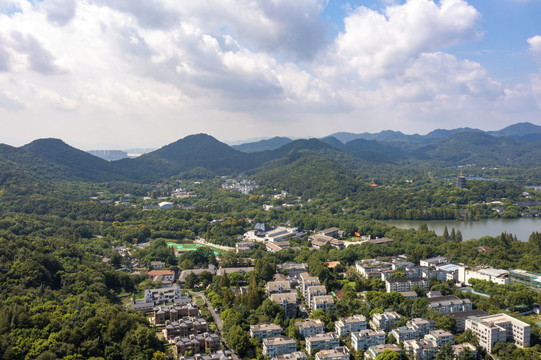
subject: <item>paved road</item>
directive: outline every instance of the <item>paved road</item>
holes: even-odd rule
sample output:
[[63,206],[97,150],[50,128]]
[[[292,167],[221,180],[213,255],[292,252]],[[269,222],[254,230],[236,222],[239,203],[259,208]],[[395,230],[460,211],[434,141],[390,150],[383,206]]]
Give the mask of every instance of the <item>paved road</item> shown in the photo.
[[220,333],[221,339],[223,343],[227,348],[231,350],[233,360],[240,360],[240,359],[236,353],[231,349],[230,348],[223,337],[222,328],[223,323],[220,314],[215,311],[207,297],[205,296],[203,292],[189,292],[192,294],[200,296],[203,298],[215,322]]

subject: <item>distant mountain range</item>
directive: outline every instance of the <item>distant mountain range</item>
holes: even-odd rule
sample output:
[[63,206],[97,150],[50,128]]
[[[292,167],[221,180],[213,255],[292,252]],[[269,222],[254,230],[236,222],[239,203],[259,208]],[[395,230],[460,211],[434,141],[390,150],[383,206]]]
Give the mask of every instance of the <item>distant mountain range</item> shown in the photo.
[[351,179],[368,174],[376,169],[424,165],[445,167],[468,164],[484,166],[541,167],[541,127],[528,123],[520,123],[498,131],[490,132],[467,128],[451,130],[436,130],[426,135],[407,135],[393,131],[384,131],[377,134],[336,133],[323,139],[295,140],[279,137],[231,147],[206,134],[191,135],[134,159],[107,161],[72,147],[58,139],[40,139],[18,148],[0,144],[0,186],[10,178],[23,175],[44,180],[75,180],[95,182],[116,181],[151,182],[174,176],[207,176],[246,173],[270,184],[295,184],[296,191],[300,192],[299,184],[305,181],[315,181],[311,190],[323,191],[329,186],[342,186],[353,190],[358,185]]

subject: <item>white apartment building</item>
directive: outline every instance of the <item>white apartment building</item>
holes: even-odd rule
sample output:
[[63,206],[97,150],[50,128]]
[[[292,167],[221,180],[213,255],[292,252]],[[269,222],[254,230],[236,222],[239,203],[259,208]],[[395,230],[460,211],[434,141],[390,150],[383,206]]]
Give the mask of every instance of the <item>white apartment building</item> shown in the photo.
[[386,334],[383,330],[379,330],[375,331],[370,329],[366,329],[359,332],[355,332],[351,333],[351,343],[353,347],[356,351],[361,350],[365,350],[372,346],[376,345],[385,344]]
[[307,291],[309,287],[313,286],[317,286],[321,285],[319,278],[317,277],[312,276],[308,273],[303,273],[299,275],[301,280],[302,292],[303,295],[306,299],[308,295]]
[[474,279],[489,281],[499,284],[509,284],[509,271],[501,269],[490,268],[478,269],[476,270],[468,269],[464,266],[458,266],[458,281],[462,282],[466,284],[471,284],[469,280]]
[[316,352],[315,359],[318,360],[348,360],[350,359],[349,352],[348,348],[344,346],[340,347],[338,347],[334,349],[322,350],[317,353]]
[[252,338],[256,338],[260,340],[268,339],[281,336],[281,327],[278,325],[270,323],[262,323],[264,324],[250,325],[250,335]]
[[145,289],[145,302],[149,303],[152,302],[155,304],[160,304],[174,302],[174,300],[181,297],[180,287],[178,285],[174,286],[167,287],[154,289]]
[[417,331],[418,332],[420,337],[423,337],[432,331],[435,330],[435,321],[422,318],[414,318],[412,319],[406,323],[406,326]]
[[343,317],[339,319],[339,320],[335,322],[335,331],[339,337],[348,335],[353,332],[358,332],[367,328],[367,324],[366,317],[362,315],[358,314],[359,315],[355,315],[348,317]]
[[397,344],[398,344],[405,341],[406,340],[419,340],[419,333],[415,330],[411,328],[403,326],[393,329],[390,334],[396,339]]
[[325,331],[325,324],[319,318],[314,320],[308,320],[296,322],[294,325],[298,328],[299,332],[302,336],[306,338],[318,334],[323,334]]
[[520,347],[528,347],[530,342],[530,325],[508,315],[501,313],[502,314],[491,315],[480,317],[470,317],[465,320],[465,328],[470,329],[479,338],[479,345],[490,353],[495,342],[513,342]]
[[433,343],[439,348],[446,344],[454,345],[454,337],[451,333],[444,330],[438,329],[430,332],[429,334],[425,335],[424,340],[428,341]]
[[420,360],[433,360],[437,354],[438,348],[434,343],[423,340],[406,340],[403,344],[406,354],[410,357],[415,357]]
[[326,287],[323,285],[314,285],[316,286],[311,286],[307,288],[307,295],[306,299],[308,304],[311,304],[314,297],[317,296],[327,295]]
[[386,271],[392,271],[392,264],[388,262],[384,262],[378,261],[374,259],[364,259],[366,260],[357,261],[355,264],[356,269],[362,276],[366,277],[379,276],[381,272]]
[[300,300],[296,293],[279,293],[277,294],[273,294],[269,297],[272,301],[282,306],[284,310],[286,318],[295,318],[297,311],[297,307],[300,303]]
[[430,284],[429,280],[425,278],[419,277],[405,278],[393,279],[389,279],[385,280],[386,288],[386,292],[391,292],[395,291],[400,292],[412,291],[415,286],[418,286],[423,289],[427,291],[429,290]]
[[314,350],[326,350],[335,348],[339,346],[339,338],[333,333],[326,333],[322,334],[317,334],[306,338],[306,349],[309,355]]
[[437,256],[437,257],[421,260],[420,261],[420,266],[425,267],[434,267],[440,265],[446,264],[450,262],[448,258],[441,256]]
[[371,346],[365,353],[365,359],[375,359],[381,354],[387,350],[393,351],[401,355],[402,353],[402,349],[396,345],[394,344],[383,344],[379,345]]
[[297,349],[296,344],[296,340],[285,337],[276,337],[278,338],[267,339],[263,341],[263,350],[262,352],[264,356],[274,357],[280,355],[296,352]]
[[333,295],[323,295],[321,296],[314,296],[312,299],[311,307],[312,311],[319,309],[323,310],[325,313],[330,310],[334,310],[334,300],[332,296]]
[[372,319],[369,323],[370,327],[374,330],[382,329],[386,332],[390,332],[394,323],[402,318],[398,313],[394,312],[386,312],[384,313],[377,313],[373,315]]
[[268,296],[275,293],[289,293],[292,291],[291,284],[289,281],[268,281],[266,285],[266,292]]
[[471,301],[468,299],[459,299],[458,297],[451,295],[429,298],[428,299],[429,303],[429,307],[443,314],[449,314],[459,312],[471,311],[473,309]]

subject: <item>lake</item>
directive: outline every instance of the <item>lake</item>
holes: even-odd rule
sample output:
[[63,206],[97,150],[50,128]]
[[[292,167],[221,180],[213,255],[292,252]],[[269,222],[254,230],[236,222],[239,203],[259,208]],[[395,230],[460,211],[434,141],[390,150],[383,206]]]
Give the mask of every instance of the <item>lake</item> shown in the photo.
[[486,219],[475,221],[435,220],[388,220],[383,222],[403,229],[416,229],[422,224],[426,224],[429,229],[434,231],[437,235],[442,235],[446,225],[450,234],[452,228],[461,231],[464,240],[468,240],[473,238],[478,239],[484,236],[490,236],[494,237],[499,236],[503,231],[517,236],[518,240],[527,242],[532,232],[541,232],[541,219],[537,218],[519,218],[517,219]]

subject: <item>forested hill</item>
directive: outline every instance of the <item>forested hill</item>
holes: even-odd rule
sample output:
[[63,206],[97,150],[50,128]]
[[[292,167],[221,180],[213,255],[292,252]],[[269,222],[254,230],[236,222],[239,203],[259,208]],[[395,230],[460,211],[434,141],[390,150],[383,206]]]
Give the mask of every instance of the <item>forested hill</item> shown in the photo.
[[[277,138],[245,147],[240,151],[206,134],[191,135],[137,158],[109,162],[77,149],[57,139],[39,139],[19,148],[0,144],[0,181],[5,181],[15,173],[44,180],[76,180],[92,182],[123,181],[146,183],[174,176],[185,176],[202,173],[207,176],[240,174],[246,172],[256,174],[258,170],[267,171],[272,168],[279,172],[279,166],[286,166],[282,171],[289,172],[292,162],[306,156],[311,160],[298,163],[311,167],[317,159],[325,160],[326,165],[335,162],[332,167],[345,167],[359,177],[369,171],[380,172],[384,169],[403,172],[412,167],[442,168],[463,165],[522,168],[541,168],[541,141],[526,141],[522,139],[534,140],[541,135],[541,127],[527,123],[519,124],[491,133],[473,129],[439,130],[423,136],[405,135],[399,132],[388,131],[377,134],[337,134],[338,138],[328,137],[321,140],[315,139],[293,141],[287,138]],[[273,148],[281,142],[285,144],[275,149],[256,151],[258,149]],[[354,138],[344,143],[339,139]]]

